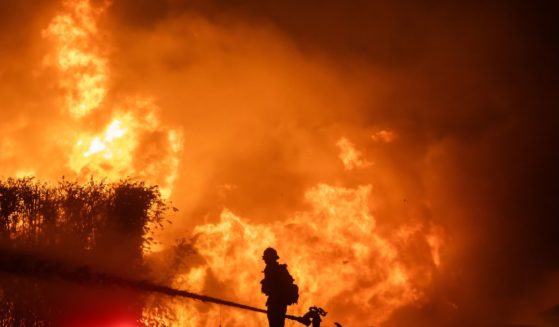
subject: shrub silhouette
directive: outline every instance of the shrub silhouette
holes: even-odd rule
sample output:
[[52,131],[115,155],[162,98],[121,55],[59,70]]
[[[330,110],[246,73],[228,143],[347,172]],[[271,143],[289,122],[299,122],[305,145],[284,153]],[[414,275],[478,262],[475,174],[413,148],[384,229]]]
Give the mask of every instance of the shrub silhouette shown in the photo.
[[[66,263],[70,265],[94,267],[100,271],[125,276],[136,277],[145,272],[143,253],[151,244],[150,231],[161,226],[163,217],[169,206],[162,200],[157,186],[147,186],[143,183],[126,180],[115,183],[91,180],[83,184],[62,179],[57,184],[51,184],[31,178],[0,180],[0,253],[22,253]],[[93,314],[97,316],[125,314],[135,320],[139,318],[142,308],[142,299],[135,294],[112,290],[101,290],[61,282],[45,281],[0,271],[0,326],[45,326],[56,325]],[[68,312],[72,312],[73,317],[68,317]],[[31,264],[23,261],[22,266]],[[33,271],[34,267],[24,269]]]

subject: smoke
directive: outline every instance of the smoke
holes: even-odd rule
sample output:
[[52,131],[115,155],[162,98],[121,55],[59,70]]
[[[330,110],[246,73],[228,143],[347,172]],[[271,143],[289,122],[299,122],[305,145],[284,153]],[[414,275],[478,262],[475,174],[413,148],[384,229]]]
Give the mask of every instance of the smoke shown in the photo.
[[[393,317],[392,325],[481,324],[537,321],[539,313],[557,301],[543,291],[551,281],[557,257],[554,195],[556,152],[548,147],[556,134],[553,130],[556,78],[555,47],[551,44],[554,27],[548,14],[553,8],[512,3],[436,5],[384,4],[326,2],[319,7],[292,2],[276,5],[266,1],[247,3],[170,2],[157,6],[150,2],[136,3],[133,12],[124,1],[115,6],[115,17],[122,26],[126,60],[139,61],[132,71],[147,78],[128,78],[157,93],[172,117],[187,127],[185,167],[191,168],[178,183],[199,192],[178,199],[189,226],[207,217],[208,209],[224,206],[256,222],[279,220],[304,207],[302,193],[319,182],[351,186],[371,182],[375,201],[375,215],[391,227],[419,215],[442,225],[451,238],[429,303],[404,309]],[[362,170],[344,174],[336,144],[344,136],[374,165]],[[388,128],[400,136],[393,143],[376,142],[370,137]]]
[[[209,223],[218,223],[224,207],[258,227],[282,222],[313,208],[305,199],[305,193],[320,183],[353,189],[370,184],[370,206],[380,233],[388,236],[400,227],[418,221],[427,226],[439,226],[449,238],[441,246],[440,263],[422,301],[408,304],[386,319],[386,326],[479,325],[538,322],[539,313],[559,302],[556,291],[559,256],[557,244],[557,152],[554,148],[557,99],[556,26],[553,22],[554,5],[508,2],[435,4],[383,3],[324,1],[320,6],[293,1],[280,2],[166,1],[115,1],[103,20],[109,72],[107,104],[80,127],[96,135],[103,133],[116,109],[112,104],[137,93],[153,99],[161,124],[142,139],[152,140],[152,132],[161,135],[180,127],[183,151],[164,151],[164,155],[142,156],[149,164],[138,166],[138,171],[163,157],[177,157],[181,164],[170,197],[181,210],[160,238],[166,246]],[[40,35],[59,8],[49,2],[2,3],[2,29],[12,31],[1,35],[0,72],[1,117],[0,174],[32,173],[44,178],[74,173],[64,159],[55,164],[40,164],[67,157],[68,146],[59,134],[75,124],[63,109],[64,93],[52,81],[59,73],[41,64],[52,46]],[[340,140],[345,140],[367,165],[348,170],[340,158]],[[169,143],[147,143],[134,149],[167,149]],[[132,151],[131,163],[146,151]],[[161,182],[160,172],[149,175]]]

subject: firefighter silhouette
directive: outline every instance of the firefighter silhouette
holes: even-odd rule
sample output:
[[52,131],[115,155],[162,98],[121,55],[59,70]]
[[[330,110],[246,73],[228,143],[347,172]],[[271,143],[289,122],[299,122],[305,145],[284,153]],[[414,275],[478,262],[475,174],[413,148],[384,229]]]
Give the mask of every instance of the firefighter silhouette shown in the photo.
[[287,270],[287,265],[278,263],[279,257],[276,250],[272,248],[267,248],[264,252],[262,257],[266,265],[264,272],[264,278],[261,282],[261,289],[264,294],[268,296],[266,304],[267,308],[267,314],[270,327],[284,327],[287,306],[298,302],[298,287],[294,284],[294,280]]

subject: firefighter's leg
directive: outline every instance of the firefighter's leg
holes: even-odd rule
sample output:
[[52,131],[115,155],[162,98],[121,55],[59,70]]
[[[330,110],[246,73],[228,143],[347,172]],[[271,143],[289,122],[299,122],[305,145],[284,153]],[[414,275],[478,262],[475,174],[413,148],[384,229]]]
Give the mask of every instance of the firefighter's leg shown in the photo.
[[270,327],[284,327],[285,323],[285,318],[287,306],[270,306],[269,305],[267,314]]

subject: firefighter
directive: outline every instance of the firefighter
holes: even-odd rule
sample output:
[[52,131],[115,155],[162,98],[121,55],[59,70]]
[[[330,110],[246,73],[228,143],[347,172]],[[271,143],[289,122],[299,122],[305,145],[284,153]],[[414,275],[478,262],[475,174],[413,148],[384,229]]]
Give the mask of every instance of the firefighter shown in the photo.
[[267,248],[264,252],[262,258],[266,264],[264,271],[264,278],[261,282],[261,290],[268,298],[266,304],[267,308],[267,314],[270,327],[284,327],[287,306],[296,303],[298,299],[298,287],[294,284],[294,280],[287,270],[287,265],[278,263],[279,257],[276,250],[272,248]]

